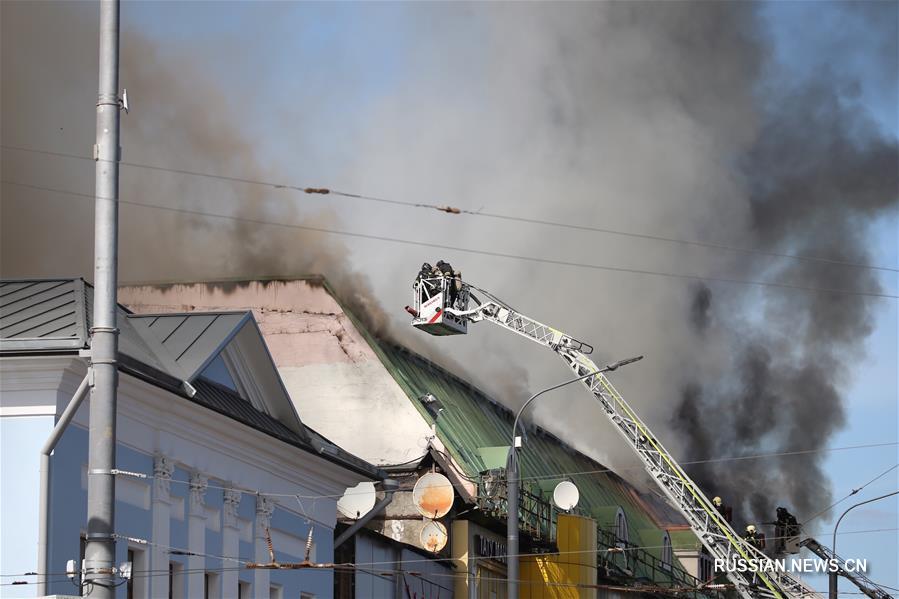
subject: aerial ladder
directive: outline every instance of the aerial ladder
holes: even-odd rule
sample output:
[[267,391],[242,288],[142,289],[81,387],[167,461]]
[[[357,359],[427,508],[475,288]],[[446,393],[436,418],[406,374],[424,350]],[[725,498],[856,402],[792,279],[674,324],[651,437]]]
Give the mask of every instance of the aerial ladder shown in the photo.
[[[689,477],[637,414],[587,356],[594,350],[590,345],[517,311],[488,292],[463,281],[458,275],[430,276],[423,272],[414,282],[414,305],[405,308],[413,317],[412,326],[437,336],[465,334],[469,323],[490,322],[550,349],[563,359],[576,376],[584,376],[581,382],[599,403],[608,419],[640,459],[647,473],[684,517],[712,558],[731,564],[737,561],[748,565],[768,563],[767,556],[736,533],[707,497]],[[742,599],[790,599],[819,598],[818,594],[800,580],[783,571],[756,571],[766,569],[747,567],[745,573],[736,568],[725,568],[726,576]],[[473,294],[473,289],[483,296],[483,301]],[[476,306],[468,309],[471,301]]]
[[844,560],[829,548],[822,545],[813,538],[807,538],[800,542],[800,547],[806,547],[813,553],[818,556],[829,565],[833,564],[836,569],[836,574],[845,578],[851,582],[863,593],[872,599],[892,599],[892,597],[888,592],[872,581],[863,573],[853,568],[849,568]]

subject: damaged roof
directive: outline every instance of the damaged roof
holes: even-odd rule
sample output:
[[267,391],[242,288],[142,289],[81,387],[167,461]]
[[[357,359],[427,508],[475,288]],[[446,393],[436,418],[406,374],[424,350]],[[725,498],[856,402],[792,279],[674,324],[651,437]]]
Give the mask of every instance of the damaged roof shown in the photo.
[[[385,474],[374,466],[338,447],[319,434],[303,425],[282,383],[250,311],[177,313],[160,315],[136,315],[119,305],[117,324],[119,328],[119,369],[269,435],[373,479],[384,478]],[[0,354],[71,353],[89,349],[93,288],[82,279],[0,280]],[[267,412],[259,409],[238,392],[203,376],[204,371],[239,335],[250,343],[255,375],[269,383],[264,399]]]
[[[453,458],[465,470],[464,475],[475,478],[482,472],[499,466],[498,455],[504,461],[509,442],[514,414],[507,408],[489,397],[481,390],[410,350],[390,342],[374,341],[376,352],[426,420],[435,426],[437,435]],[[657,549],[665,531],[634,487],[602,464],[575,449],[551,433],[537,426],[528,426],[525,449],[519,453],[519,460],[523,488],[551,503],[554,486],[562,480],[572,480],[581,494],[576,511],[593,518],[602,529],[614,532],[618,507],[626,514],[629,545]],[[658,576],[658,569],[653,570],[649,564],[636,560],[629,567],[635,577],[650,579]],[[418,398],[434,395],[441,404],[441,410],[437,413]]]

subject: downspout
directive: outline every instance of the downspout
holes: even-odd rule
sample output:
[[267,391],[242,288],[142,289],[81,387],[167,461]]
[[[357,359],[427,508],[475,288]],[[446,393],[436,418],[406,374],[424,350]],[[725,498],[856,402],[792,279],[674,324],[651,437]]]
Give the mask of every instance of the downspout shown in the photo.
[[49,513],[50,483],[50,455],[54,449],[88,393],[91,370],[89,369],[55,426],[41,450],[40,457],[39,536],[38,542],[37,597],[47,596],[47,584],[49,564],[49,529],[48,525]]
[[368,512],[338,536],[334,543],[334,551],[346,541],[357,533],[363,527],[375,517],[384,511],[388,505],[392,502],[393,496],[399,485],[397,481],[393,479],[387,478],[381,481],[386,495]]

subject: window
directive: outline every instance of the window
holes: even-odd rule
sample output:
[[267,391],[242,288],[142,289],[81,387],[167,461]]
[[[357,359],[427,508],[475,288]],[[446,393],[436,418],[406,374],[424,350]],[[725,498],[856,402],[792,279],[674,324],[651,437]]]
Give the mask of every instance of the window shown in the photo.
[[203,377],[228,388],[238,393],[238,388],[221,354],[219,354],[202,372]]
[[284,599],[283,592],[283,588],[279,585],[270,585],[270,589],[269,594],[270,599]]
[[132,563],[132,576],[128,580],[126,586],[126,595],[127,599],[134,599],[134,567],[135,555],[134,550],[130,549],[127,552],[127,561]]
[[127,599],[143,599],[148,596],[148,589],[149,579],[146,573],[148,569],[147,559],[149,555],[144,551],[134,547],[129,547],[127,553],[127,561],[131,563],[131,577],[126,584],[126,595]]
[[673,557],[673,550],[669,534],[664,531],[662,543],[661,562],[661,567],[666,570],[670,571],[672,567]]
[[616,517],[616,536],[620,542],[618,545],[622,547],[629,542],[629,538],[627,521],[625,513],[619,507]]
[[239,581],[238,586],[238,599],[251,599],[251,585],[249,582]]
[[173,562],[169,562],[169,582],[168,599],[183,599],[185,583],[183,571],[184,567],[182,563],[171,561]]
[[204,575],[204,599],[213,599],[221,596],[220,587],[220,579],[218,573],[210,572],[206,572]]

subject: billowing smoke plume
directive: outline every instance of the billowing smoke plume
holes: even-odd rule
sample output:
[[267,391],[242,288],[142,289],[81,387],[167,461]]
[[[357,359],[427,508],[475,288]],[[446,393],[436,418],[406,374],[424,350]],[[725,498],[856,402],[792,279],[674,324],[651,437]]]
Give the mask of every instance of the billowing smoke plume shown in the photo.
[[[343,5],[202,3],[190,9],[171,3],[125,4],[122,78],[135,107],[123,120],[125,160],[246,178],[337,188],[400,199],[720,243],[857,263],[868,262],[870,224],[897,213],[897,157],[895,122],[874,124],[866,105],[896,106],[896,3],[829,4],[841,24],[831,43],[792,47],[786,54],[773,52],[766,4],[607,2],[589,3]],[[458,361],[468,376],[513,406],[529,393],[568,376],[549,353],[514,336],[478,325],[465,337],[431,339],[407,329],[401,311],[420,262],[447,258],[469,278],[532,316],[596,345],[597,362],[646,353],[647,359],[614,375],[614,382],[672,452],[685,460],[822,448],[846,418],[843,394],[873,324],[875,299],[865,296],[673,279],[549,265],[374,241],[345,242],[325,234],[125,206],[122,219],[122,281],[162,281],[323,273],[373,322],[441,362]],[[877,291],[879,282],[869,269],[746,254],[347,200],[301,196],[282,190],[123,167],[122,198],[260,220],[293,223],[535,257],[717,278],[776,281],[813,289]],[[3,2],[3,143],[89,155],[96,77],[96,20],[93,5]],[[3,276],[91,273],[91,201],[3,185]],[[754,461],[709,463],[690,468],[709,493],[723,495],[749,518],[769,519],[774,504],[789,505],[801,518],[830,504],[830,485],[820,472],[820,453]],[[633,458],[583,393],[572,388],[542,399],[536,418],[567,440],[620,468],[634,467]],[[93,165],[3,150],[3,178],[91,193]],[[161,42],[153,32],[171,9],[193,16],[190,37],[172,27]],[[209,33],[223,10],[241,26]],[[127,11],[143,11],[149,33],[141,33]]]
[[[696,286],[693,291],[690,315],[696,344],[702,346],[713,333],[721,334],[729,355],[724,379],[691,378],[684,382],[675,422],[688,441],[688,457],[699,460],[716,455],[750,455],[761,452],[799,452],[823,447],[845,421],[842,393],[853,366],[862,359],[863,341],[873,328],[871,298],[825,292],[765,293],[756,299],[726,298],[720,304],[707,286]],[[884,139],[873,126],[858,117],[859,106],[842,102],[817,81],[803,88],[774,96],[770,110],[765,110],[758,140],[752,145],[741,168],[749,182],[750,228],[760,247],[855,264],[867,262],[866,223],[896,206],[899,182],[895,140]],[[820,466],[822,455],[790,455],[779,460],[748,460],[739,464],[714,462],[694,468],[703,487],[733,495],[729,498],[749,515],[770,519],[778,502],[790,501],[798,513],[807,517],[827,506],[829,484]],[[741,269],[751,277],[769,279],[809,288],[878,292],[881,288],[871,269],[790,260],[762,266],[747,262]]]

